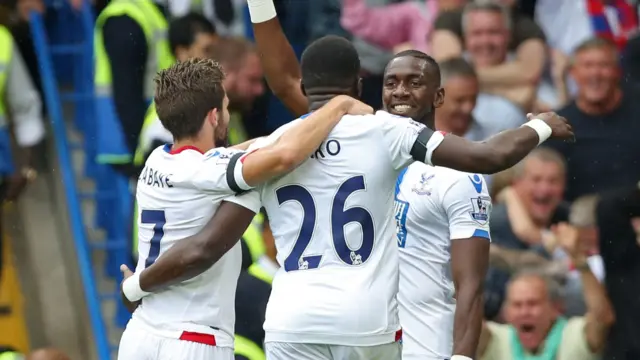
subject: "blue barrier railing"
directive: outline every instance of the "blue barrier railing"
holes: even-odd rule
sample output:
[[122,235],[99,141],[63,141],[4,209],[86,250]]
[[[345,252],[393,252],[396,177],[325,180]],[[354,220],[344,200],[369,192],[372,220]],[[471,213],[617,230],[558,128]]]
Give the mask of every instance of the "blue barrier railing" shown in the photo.
[[76,252],[89,317],[99,360],[109,360],[111,357],[109,341],[104,320],[103,320],[99,295],[96,286],[88,238],[84,228],[83,218],[78,194],[74,169],[69,148],[69,143],[62,111],[60,96],[53,67],[51,48],[48,41],[42,16],[37,13],[32,13],[30,17],[31,29],[42,80],[44,97],[46,102],[53,131],[68,211],[71,230]]

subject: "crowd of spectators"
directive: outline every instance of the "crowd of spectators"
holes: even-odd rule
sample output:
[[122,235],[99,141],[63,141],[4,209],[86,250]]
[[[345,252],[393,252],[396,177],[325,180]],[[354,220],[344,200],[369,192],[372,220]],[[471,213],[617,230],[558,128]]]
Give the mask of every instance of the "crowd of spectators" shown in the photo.
[[[636,140],[640,125],[633,114],[640,114],[637,85],[640,79],[639,1],[629,0],[275,0],[280,21],[290,42],[297,49],[322,36],[332,34],[350,38],[361,55],[364,100],[375,108],[381,107],[383,70],[394,53],[415,48],[431,55],[440,63],[445,100],[436,113],[436,127],[478,141],[525,123],[527,113],[556,111],[572,123],[577,139],[576,143],[551,143],[539,148],[514,168],[488,178],[493,198],[491,264],[485,287],[485,325],[478,358],[489,360],[555,359],[560,360],[595,359],[618,360],[640,360],[640,141]],[[273,113],[270,90],[264,83],[259,55],[246,35],[245,0],[97,1],[96,44],[97,72],[109,72],[98,85],[109,89],[98,93],[106,102],[110,142],[117,131],[122,135],[121,148],[101,147],[98,157],[122,175],[136,180],[145,153],[171,137],[156,119],[151,100],[153,74],[167,64],[193,57],[214,57],[224,66],[231,113],[230,141],[233,145],[257,136],[265,135],[290,119],[285,115],[275,118],[266,116]],[[263,213],[244,240],[245,265],[238,292],[238,332],[256,343],[261,344],[263,313],[269,291],[268,280],[276,266],[268,222]],[[0,21],[13,33],[19,67],[30,69],[20,80],[27,89],[39,88],[39,77],[25,21],[29,10],[46,11],[41,0],[18,0],[1,11]],[[6,95],[16,124],[43,121],[32,113],[41,111],[38,96],[31,90],[31,119],[23,119],[9,82]],[[23,139],[24,146],[32,146],[43,137]],[[21,176],[26,179],[32,166],[25,162]],[[70,1],[77,9],[84,0]],[[263,272],[250,267],[260,262]],[[153,33],[166,32],[166,39]],[[135,17],[137,10],[147,17]]]

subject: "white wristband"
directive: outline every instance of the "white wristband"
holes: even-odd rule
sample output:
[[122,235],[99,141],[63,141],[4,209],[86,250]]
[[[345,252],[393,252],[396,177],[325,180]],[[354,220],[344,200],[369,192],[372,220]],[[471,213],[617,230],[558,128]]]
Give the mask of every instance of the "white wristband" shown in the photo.
[[147,295],[152,294],[149,292],[147,292],[141,289],[139,278],[141,273],[137,272],[130,277],[125,280],[122,287],[122,290],[125,296],[129,301],[134,302],[138,301]]
[[540,119],[533,119],[522,125],[523,126],[527,126],[535,130],[538,135],[539,139],[538,145],[542,144],[545,141],[552,135],[552,129],[547,123]]
[[449,359],[452,360],[474,360],[466,356],[460,355],[454,355]]
[[265,22],[272,19],[276,17],[277,15],[273,0],[248,0],[247,2],[252,23],[260,23]]

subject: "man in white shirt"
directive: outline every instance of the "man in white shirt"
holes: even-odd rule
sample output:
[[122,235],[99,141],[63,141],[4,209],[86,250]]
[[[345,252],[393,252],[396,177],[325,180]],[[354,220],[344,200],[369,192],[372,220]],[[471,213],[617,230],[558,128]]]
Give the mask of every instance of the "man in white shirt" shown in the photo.
[[[150,266],[166,251],[183,238],[195,234],[215,212],[223,199],[236,204],[255,214],[260,208],[260,202],[248,195],[232,196],[273,177],[280,176],[294,168],[311,154],[343,115],[348,112],[359,114],[372,112],[369,107],[349,97],[338,97],[300,126],[291,127],[277,142],[253,154],[245,154],[240,150],[221,147],[226,141],[229,116],[227,107],[229,102],[222,84],[224,77],[221,67],[213,60],[190,60],[175,65],[159,74],[155,96],[156,108],[163,125],[173,136],[175,142],[155,149],[147,160],[138,181],[137,189],[139,250],[138,272]],[[241,247],[236,244],[216,264],[200,275],[184,283],[154,294],[143,294],[138,289],[125,286],[123,290],[130,295],[148,295],[135,311],[121,339],[118,358],[123,360],[156,359],[233,359],[234,307],[235,290],[241,264]]]

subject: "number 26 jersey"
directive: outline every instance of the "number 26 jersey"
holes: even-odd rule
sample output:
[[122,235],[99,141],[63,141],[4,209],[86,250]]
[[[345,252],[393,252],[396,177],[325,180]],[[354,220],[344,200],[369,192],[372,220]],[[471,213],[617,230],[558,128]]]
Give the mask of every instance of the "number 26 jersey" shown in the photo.
[[[268,215],[278,254],[277,258],[281,267],[275,275],[265,321],[266,342],[287,342],[361,346],[377,345],[394,342],[397,332],[400,328],[396,298],[398,290],[398,259],[393,212],[395,182],[400,171],[412,162],[411,149],[424,126],[407,118],[397,117],[381,111],[374,115],[344,116],[314,154],[291,173],[263,185],[257,189]],[[442,142],[442,135],[437,133],[429,141],[426,147],[432,151]],[[291,123],[275,131],[265,142],[274,141]]]

